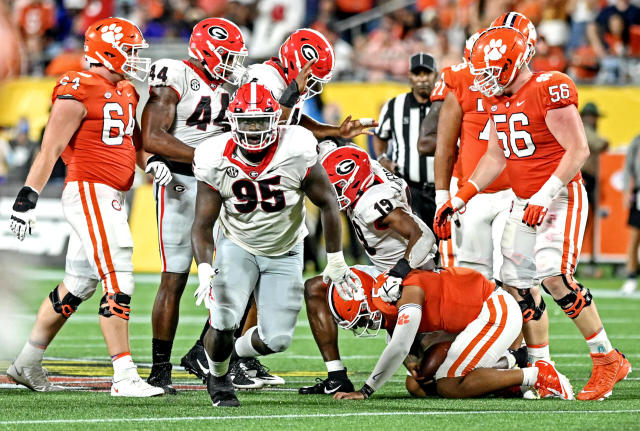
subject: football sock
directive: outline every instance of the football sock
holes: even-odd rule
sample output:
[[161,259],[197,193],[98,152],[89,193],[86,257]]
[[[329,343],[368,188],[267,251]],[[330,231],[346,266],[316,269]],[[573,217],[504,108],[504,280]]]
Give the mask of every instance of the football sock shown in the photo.
[[253,334],[258,328],[256,326],[246,331],[246,333],[236,340],[235,345],[235,351],[239,357],[255,357],[261,354],[253,347],[251,339]]
[[329,373],[344,370],[344,366],[340,359],[336,360],[334,360],[325,362],[325,364]]
[[613,348],[603,327],[599,331],[588,337],[586,337],[586,341],[592,354],[599,353],[608,354]]
[[538,368],[536,367],[528,367],[522,369],[523,375],[523,380],[522,385],[527,387],[534,386],[537,380],[538,372]]
[[25,344],[23,348],[17,358],[16,361],[19,359],[21,363],[28,363],[32,364],[37,363],[41,363],[44,355],[45,350],[47,346],[38,344],[28,340]]
[[211,327],[210,324],[209,319],[208,317],[204,326],[200,336],[196,344],[203,344],[203,340],[205,335],[210,327]]
[[332,379],[333,380],[348,380],[347,372],[346,368],[338,371],[332,371],[328,372],[328,378]]
[[114,371],[114,376],[121,374],[127,370],[136,367],[132,359],[130,352],[124,352],[117,355],[112,356],[111,358]]
[[211,359],[205,349],[206,358],[209,365],[209,369],[212,375],[216,377],[221,377],[227,374],[229,365],[230,357],[221,362],[216,362]]
[[528,359],[529,363],[534,364],[539,360],[544,360],[551,361],[550,356],[549,347],[549,343],[538,345],[531,345],[527,344]]
[[152,358],[153,364],[165,363],[170,362],[173,341],[170,341],[153,338],[152,341]]

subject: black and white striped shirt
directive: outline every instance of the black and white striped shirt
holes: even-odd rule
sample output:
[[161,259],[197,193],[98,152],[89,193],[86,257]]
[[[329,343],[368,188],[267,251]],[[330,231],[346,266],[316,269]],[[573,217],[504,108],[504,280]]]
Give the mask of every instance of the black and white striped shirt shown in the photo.
[[392,161],[398,164],[399,174],[406,180],[413,183],[418,183],[422,185],[434,183],[434,156],[420,156],[418,152],[418,143],[421,125],[430,108],[431,102],[419,103],[411,91],[400,95],[386,102],[382,108],[380,115],[379,126],[375,133],[380,139],[388,141],[387,154]]

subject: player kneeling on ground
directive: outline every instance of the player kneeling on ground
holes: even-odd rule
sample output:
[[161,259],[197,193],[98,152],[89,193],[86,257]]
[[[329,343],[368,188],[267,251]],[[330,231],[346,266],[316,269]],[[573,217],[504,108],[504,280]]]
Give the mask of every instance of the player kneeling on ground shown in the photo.
[[[254,357],[285,351],[290,345],[303,298],[303,239],[306,234],[304,196],[320,207],[325,234],[328,262],[324,274],[346,300],[351,299],[355,285],[342,253],[340,217],[334,191],[323,168],[318,162],[317,141],[309,131],[299,126],[278,126],[281,108],[268,89],[256,83],[248,83],[239,88],[228,110],[232,131],[207,140],[198,146],[194,155],[194,174],[198,181],[195,218],[192,230],[192,242],[199,273],[198,303],[204,300],[210,312],[210,327],[203,340],[211,374],[207,386],[214,406],[239,406],[228,372],[229,360],[233,350],[238,357]],[[248,331],[234,343],[233,332],[239,325],[251,294],[255,297],[258,313],[258,326]],[[211,265],[214,249],[213,226],[218,219],[220,227],[215,236],[216,261]]]
[[[435,376],[438,395],[447,398],[466,398],[479,396],[515,386],[530,386],[537,389],[541,397],[554,397],[573,400],[573,391],[567,378],[559,373],[551,363],[542,360],[525,369],[493,369],[521,331],[522,319],[519,307],[514,298],[476,271],[464,268],[448,268],[434,271],[413,270],[404,280],[401,297],[395,304],[386,303],[380,297],[379,289],[386,282],[387,274],[380,275],[374,284],[359,274],[365,295],[346,302],[331,288],[328,295],[329,306],[340,327],[353,330],[357,334],[376,334],[383,327],[391,334],[388,344],[363,387],[357,392],[338,392],[333,397],[337,399],[367,399],[394,375],[409,353],[412,346],[425,333],[440,331],[457,334]],[[414,378],[421,378],[415,367],[409,368]]]

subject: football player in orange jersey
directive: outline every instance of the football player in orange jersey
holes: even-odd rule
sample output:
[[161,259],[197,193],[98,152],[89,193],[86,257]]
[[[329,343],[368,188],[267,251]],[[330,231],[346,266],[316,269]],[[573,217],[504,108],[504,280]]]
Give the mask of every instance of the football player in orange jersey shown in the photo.
[[341,328],[353,330],[359,336],[375,336],[383,326],[390,335],[387,344],[368,380],[358,392],[338,392],[333,397],[337,399],[367,399],[396,373],[403,361],[415,380],[422,378],[416,364],[404,360],[416,345],[422,346],[426,339],[453,339],[446,357],[435,373],[438,394],[446,398],[466,398],[479,396],[515,386],[535,387],[542,398],[553,397],[573,400],[573,391],[567,378],[556,371],[552,363],[542,360],[522,369],[496,369],[498,362],[506,355],[508,346],[516,339],[521,329],[522,316],[514,298],[476,271],[465,268],[448,268],[437,271],[414,270],[404,279],[401,298],[391,305],[380,298],[380,289],[388,277],[386,273],[380,274],[373,285],[373,278],[362,272],[356,272],[363,288],[361,295],[345,301],[331,287],[328,296],[329,308]]
[[[6,373],[11,379],[35,391],[54,391],[64,389],[50,383],[42,366],[42,359],[46,348],[79,305],[93,295],[100,280],[104,290],[98,313],[100,324],[114,368],[111,396],[144,397],[161,395],[164,391],[141,380],[130,354],[128,327],[131,295],[134,289],[132,257],[133,243],[124,206],[125,192],[131,188],[136,163],[144,168],[146,152],[142,151],[135,116],[139,96],[128,78],[145,80],[150,59],[138,57],[138,51],[148,46],[137,26],[122,18],[106,18],[91,25],[85,35],[85,55],[91,66],[87,72],[67,72],[57,83],[53,92],[51,113],[43,138],[42,147],[14,204],[10,227],[20,240],[32,230],[35,220],[34,212],[39,194],[46,185],[55,162],[61,155],[67,167],[66,186],[62,195],[62,206],[65,217],[73,229],[69,241],[64,278],[42,303],[28,341]],[[168,175],[166,166],[152,162],[148,166],[157,178]]]
[[584,337],[590,349],[593,366],[591,377],[577,397],[582,400],[602,400],[610,395],[615,384],[627,376],[631,369],[629,362],[609,341],[589,290],[577,282],[573,277],[583,239],[587,210],[586,194],[580,174],[580,168],[590,153],[577,107],[577,90],[571,79],[560,72],[532,73],[526,64],[530,51],[527,40],[520,32],[509,27],[495,27],[484,32],[473,46],[470,63],[471,72],[475,75],[474,86],[484,95],[483,103],[491,120],[488,148],[469,180],[447,204],[441,208],[435,221],[441,227],[474,196],[490,184],[506,168],[515,197],[503,236],[501,245],[504,261],[501,271],[502,282],[520,303],[525,322],[523,332],[528,345],[530,358],[549,358],[548,341],[548,318],[538,287],[539,283],[574,322]]

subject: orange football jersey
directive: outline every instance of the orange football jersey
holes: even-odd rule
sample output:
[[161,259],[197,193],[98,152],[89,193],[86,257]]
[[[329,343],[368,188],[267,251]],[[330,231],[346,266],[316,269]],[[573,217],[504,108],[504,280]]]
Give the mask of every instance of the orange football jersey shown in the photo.
[[450,88],[446,85],[447,77],[451,70],[451,66],[442,69],[440,73],[440,79],[436,82],[432,91],[430,95],[430,100],[432,103],[438,101],[444,101],[447,95],[450,91]]
[[[545,118],[547,111],[571,105],[578,106],[578,95],[574,82],[566,75],[559,72],[540,72],[533,75],[518,92],[510,96],[503,95],[484,99],[485,108],[495,123],[500,145],[507,160],[506,170],[509,176],[511,186],[515,194],[520,198],[527,199],[537,192],[553,173],[565,152],[564,148],[559,144],[546,125]],[[580,179],[581,175],[579,171],[571,181]]]
[[[419,332],[429,332],[443,330],[452,333],[458,333],[465,329],[467,325],[478,317],[485,301],[495,291],[495,284],[488,280],[480,273],[472,269],[456,267],[450,267],[435,271],[413,270],[403,281],[404,286],[412,285],[421,287],[425,294],[425,300],[422,306],[422,317],[419,328]],[[373,306],[380,310],[384,317],[386,329],[392,330],[396,324],[398,312],[397,307],[384,302],[377,296],[373,296]]]
[[[460,173],[459,188],[463,185],[473,173],[480,159],[486,151],[489,139],[490,121],[485,111],[481,94],[474,89],[473,85],[474,77],[470,72],[466,63],[461,63],[451,67],[449,72],[444,77],[446,85],[455,96],[463,111],[458,160]],[[482,191],[486,193],[493,193],[510,188],[508,174],[504,171],[497,179]]]
[[115,84],[103,77],[90,71],[65,73],[59,80],[53,91],[52,100],[53,104],[58,99],[72,99],[83,103],[87,112],[79,128],[72,138],[62,154],[62,158],[67,167],[66,182],[82,181],[105,184],[120,191],[128,191],[133,181],[137,148],[133,141],[136,108],[139,98],[134,86],[129,81],[123,80]]

